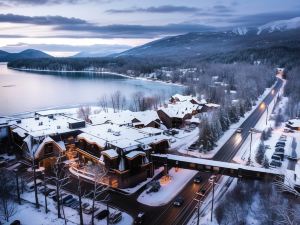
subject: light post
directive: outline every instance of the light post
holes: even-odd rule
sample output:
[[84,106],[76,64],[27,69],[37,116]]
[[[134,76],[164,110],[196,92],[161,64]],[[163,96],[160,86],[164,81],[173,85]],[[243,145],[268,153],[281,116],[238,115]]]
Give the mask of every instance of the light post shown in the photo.
[[248,164],[245,164],[250,166],[251,164],[252,147],[252,137],[253,133],[261,133],[263,132],[254,128],[250,128],[249,132],[250,134],[250,152],[247,163]]
[[47,215],[48,211],[47,199],[46,190],[46,185],[45,172],[45,168],[42,172],[43,176],[44,191],[44,195],[45,207],[45,212]]
[[211,184],[212,182],[212,197],[211,212],[211,223],[213,219],[214,200],[214,192],[215,182],[216,176],[214,175],[213,174],[209,180]]
[[19,182],[18,170],[16,168],[14,171],[16,175],[16,179],[17,193],[17,197],[19,205],[21,205],[20,193]]

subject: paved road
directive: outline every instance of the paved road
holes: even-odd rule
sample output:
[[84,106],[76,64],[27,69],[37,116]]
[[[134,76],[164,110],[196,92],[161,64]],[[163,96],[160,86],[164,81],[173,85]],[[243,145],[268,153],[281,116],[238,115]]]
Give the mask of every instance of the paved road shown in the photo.
[[[266,108],[257,107],[249,117],[245,121],[240,127],[242,128],[242,132],[233,134],[231,138],[222,146],[218,152],[212,159],[216,161],[231,162],[234,157],[237,153],[242,145],[248,137],[250,129],[255,126],[263,114],[265,112]],[[188,210],[183,210],[179,217],[181,219],[174,221],[171,220],[172,217],[167,216],[161,224],[165,224],[180,225],[185,224],[188,222],[187,218],[190,218],[194,209],[195,209],[197,202],[193,200],[191,205],[190,203]],[[274,91],[272,91],[267,95],[263,101],[268,106],[277,94],[283,84],[282,80],[278,79],[278,80],[274,87]],[[189,198],[190,199],[196,198],[198,196],[194,193],[190,193]],[[206,174],[203,186],[204,185],[209,185],[207,176]]]
[[[192,178],[188,183],[179,194],[179,195],[184,197],[185,201],[181,207],[177,208],[172,206],[172,201],[166,205],[158,207],[154,207],[146,206],[137,202],[136,200],[138,196],[144,189],[143,189],[132,195],[125,195],[112,191],[111,196],[110,204],[127,212],[134,217],[140,211],[146,212],[146,220],[144,224],[149,225],[181,225],[186,223],[192,214],[197,202],[193,200],[200,197],[195,193],[200,189],[204,189],[209,190],[210,188],[208,181],[210,174],[200,172],[196,175],[202,175],[203,180],[202,184],[194,184]],[[266,109],[258,107],[241,126],[243,132],[234,134],[222,147],[212,160],[228,162],[232,161],[232,160],[248,136],[250,128],[254,127],[263,114]],[[274,92],[270,92],[263,101],[267,106],[272,101],[281,87],[283,82],[279,79],[274,87]]]

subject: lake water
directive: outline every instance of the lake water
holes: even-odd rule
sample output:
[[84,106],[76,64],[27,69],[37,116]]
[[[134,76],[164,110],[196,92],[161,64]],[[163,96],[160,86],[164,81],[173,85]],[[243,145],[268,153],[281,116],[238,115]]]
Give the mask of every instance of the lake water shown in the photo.
[[78,73],[36,72],[27,72],[12,70],[7,68],[6,64],[0,63],[0,115],[10,115],[50,108],[75,106],[83,104],[96,104],[99,98],[104,95],[110,96],[114,92],[118,90],[125,95],[128,101],[129,101],[134,92],[140,91],[149,96],[156,94],[163,94],[167,99],[170,95],[183,91],[183,87],[157,82],[140,80],[117,76],[112,74]]

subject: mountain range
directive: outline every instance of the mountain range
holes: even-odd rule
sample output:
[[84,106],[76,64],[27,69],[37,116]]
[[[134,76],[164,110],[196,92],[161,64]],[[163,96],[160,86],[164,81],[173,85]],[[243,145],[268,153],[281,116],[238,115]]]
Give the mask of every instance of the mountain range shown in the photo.
[[0,50],[0,62],[6,62],[15,60],[20,59],[28,59],[45,58],[51,58],[53,57],[41,51],[33,49],[28,49],[18,53],[11,53],[4,51]]
[[[221,54],[226,54],[235,51],[235,52],[248,51],[251,49],[261,49],[287,47],[293,49],[300,49],[300,17],[296,17],[291,19],[271,22],[258,27],[237,27],[228,31],[213,31],[193,32],[175,36],[167,37],[147,43],[143,45],[135,47],[120,53],[100,51],[81,52],[72,57],[80,58],[81,57],[101,57],[108,56],[113,58],[124,57],[165,57],[171,59],[179,59],[193,57],[201,58],[210,57]],[[29,49],[18,53],[9,53],[4,51],[0,51],[0,61],[11,61],[16,59],[47,58],[53,57],[39,50]]]

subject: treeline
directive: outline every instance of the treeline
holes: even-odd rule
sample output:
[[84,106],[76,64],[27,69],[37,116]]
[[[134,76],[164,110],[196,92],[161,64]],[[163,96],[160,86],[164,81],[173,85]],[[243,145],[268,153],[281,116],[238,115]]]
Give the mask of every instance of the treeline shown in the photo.
[[127,74],[128,70],[130,70],[130,74],[134,76],[138,76],[142,73],[151,73],[160,68],[166,66],[171,67],[175,67],[176,63],[174,60],[163,59],[159,58],[126,57],[111,58],[109,57],[104,57],[102,58],[52,58],[34,59],[30,59],[16,60],[8,63],[8,67],[14,68],[33,69],[42,70],[65,71],[78,71],[93,70],[97,71],[106,70],[112,72]]
[[291,70],[287,72],[287,81],[285,89],[285,96],[288,97],[288,101],[286,110],[286,114],[291,118],[293,118],[300,117],[300,78],[299,80],[300,67],[298,66],[291,69]]
[[212,149],[217,141],[226,130],[228,130],[230,125],[239,121],[240,118],[244,116],[246,112],[251,110],[253,105],[255,105],[258,98],[260,96],[264,93],[265,89],[272,86],[276,80],[275,76],[275,72],[272,67],[265,65],[252,65],[243,63],[227,64],[212,63],[208,64],[199,65],[197,69],[198,72],[195,76],[199,79],[192,79],[187,90],[187,93],[203,97],[209,102],[215,103],[221,105],[220,110],[206,118],[202,118],[203,122],[200,126],[199,141],[203,147],[204,152]]

